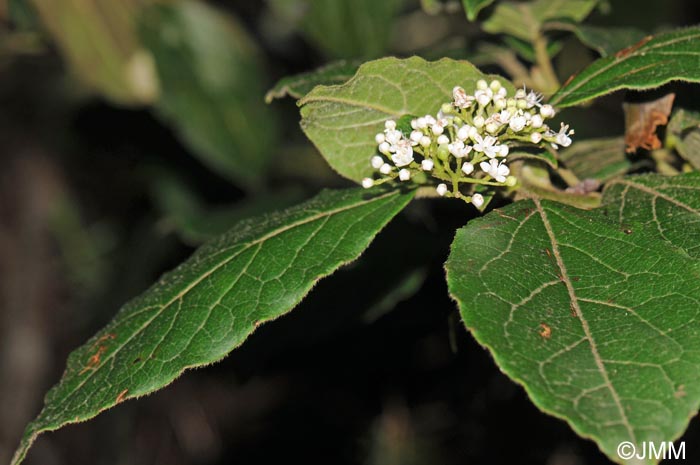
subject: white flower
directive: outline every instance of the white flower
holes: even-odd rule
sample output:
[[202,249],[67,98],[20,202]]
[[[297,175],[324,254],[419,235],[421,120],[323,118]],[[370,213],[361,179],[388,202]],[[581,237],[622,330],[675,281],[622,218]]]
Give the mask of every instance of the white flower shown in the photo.
[[509,126],[514,132],[518,132],[524,129],[525,125],[526,125],[527,121],[525,117],[521,115],[517,115],[510,120]]
[[443,183],[441,183],[437,186],[436,190],[438,194],[438,195],[443,196],[447,193],[447,185]]
[[493,159],[488,162],[485,161],[480,163],[481,169],[497,181],[502,183],[506,181],[506,177],[510,174],[509,168],[502,162]]
[[564,125],[564,123],[561,123],[561,127],[559,131],[556,135],[555,140],[556,144],[558,144],[564,147],[568,147],[573,142],[569,136],[574,134],[574,130],[569,130],[569,125]]
[[378,145],[384,142],[385,141],[385,137],[384,133],[379,133],[375,135],[375,140]]
[[432,141],[429,136],[423,136],[420,140],[419,142],[422,147],[427,147],[431,145]]
[[457,132],[457,138],[463,141],[468,139],[469,138],[470,130],[473,128],[469,125],[462,125]]
[[512,114],[510,110],[507,109],[506,108],[493,117],[497,118],[499,122],[500,121],[501,124],[508,124],[512,116]]
[[371,166],[375,169],[379,169],[384,163],[383,157],[377,156],[376,155],[371,158],[370,162]]
[[418,144],[423,136],[424,136],[422,131],[416,130],[415,130],[411,132],[410,137],[411,141],[417,144],[417,142]]
[[421,163],[421,168],[425,171],[430,171],[432,170],[434,166],[434,162],[432,160],[428,159],[424,159]]
[[414,160],[413,155],[413,150],[411,146],[409,141],[401,140],[396,145],[391,148],[395,150],[395,153],[391,157],[392,160],[397,167],[405,166],[409,164]]
[[453,88],[453,95],[454,103],[455,107],[462,108],[466,108],[470,107],[475,97],[468,95],[462,87],[457,86]]
[[393,120],[387,120],[385,123],[385,129],[388,130],[395,130],[396,128],[396,122]]
[[526,104],[527,108],[531,108],[535,106],[539,106],[542,99],[542,95],[537,93],[533,91],[530,91],[525,97]]
[[540,113],[543,118],[550,118],[554,116],[555,115],[555,111],[553,107],[548,104],[544,104],[540,109]]
[[461,152],[465,145],[463,141],[462,140],[458,140],[448,145],[449,152],[453,155],[457,157]]
[[370,178],[367,177],[362,180],[362,187],[366,189],[373,187],[374,183],[374,179]]
[[530,139],[532,143],[537,144],[541,142],[542,138],[542,134],[538,132],[534,132],[530,135]]
[[471,163],[467,162],[462,165],[462,171],[463,171],[465,175],[470,175],[474,170],[474,165]]
[[491,101],[493,96],[493,91],[488,87],[482,90],[480,89],[475,92],[474,96],[477,101],[480,105],[484,106],[488,105]]
[[484,199],[482,195],[478,193],[474,193],[471,197],[471,202],[475,207],[480,208],[484,203]]
[[410,178],[411,174],[409,170],[407,169],[401,169],[399,172],[399,179],[402,181],[408,181]]
[[498,141],[494,136],[488,136],[484,138],[477,134],[474,139],[476,143],[475,143],[473,147],[475,151],[484,153],[490,158],[496,157],[497,148],[493,145]]
[[390,130],[388,129],[385,133],[385,137],[387,142],[393,145],[398,143],[402,138],[403,136],[401,132],[397,130]]
[[379,168],[380,173],[386,175],[387,175],[391,172],[392,168],[391,164],[385,163]]
[[382,142],[379,146],[378,148],[379,152],[383,154],[388,156],[390,153],[391,146],[390,145],[388,142]]
[[544,124],[544,120],[542,116],[540,114],[536,114],[531,117],[531,126],[534,128],[540,128]]
[[445,135],[440,135],[437,139],[437,143],[440,145],[449,143],[449,138]]

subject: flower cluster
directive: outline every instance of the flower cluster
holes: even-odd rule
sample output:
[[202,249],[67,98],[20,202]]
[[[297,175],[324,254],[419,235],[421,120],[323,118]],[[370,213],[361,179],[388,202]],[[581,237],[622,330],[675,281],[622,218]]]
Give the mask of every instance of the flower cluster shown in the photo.
[[462,87],[454,87],[452,102],[443,104],[437,114],[385,122],[385,129],[375,137],[379,153],[371,158],[370,164],[378,173],[377,179],[365,178],[361,184],[367,188],[379,183],[397,178],[401,181],[411,181],[418,184],[436,184],[427,175],[437,180],[436,190],[439,195],[462,198],[478,207],[484,204],[484,196],[476,192],[466,196],[462,194],[461,183],[488,186],[514,186],[517,181],[511,174],[506,160],[512,146],[531,145],[542,146],[548,143],[555,149],[570,146],[573,132],[564,123],[556,133],[545,122],[556,115],[551,105],[541,103],[542,95],[519,88],[511,98],[499,80],[489,82],[479,80],[473,93],[468,95]]

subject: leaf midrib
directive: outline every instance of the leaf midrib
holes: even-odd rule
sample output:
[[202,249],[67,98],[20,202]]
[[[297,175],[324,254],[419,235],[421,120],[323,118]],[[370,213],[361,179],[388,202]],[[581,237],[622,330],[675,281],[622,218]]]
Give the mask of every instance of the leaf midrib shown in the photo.
[[397,191],[392,191],[387,193],[367,200],[313,215],[276,229],[261,237],[246,244],[230,256],[218,263],[213,267],[187,286],[158,310],[136,331],[113,351],[105,357],[100,365],[93,370],[69,393],[64,396],[63,399],[68,399],[80,389],[110,360],[116,356],[128,343],[149,327],[151,323],[175,302],[182,299],[205,279],[247,250],[251,247],[264,242],[274,237],[293,229],[318,220],[375,202],[397,194]]
[[584,317],[582,310],[571,279],[569,276],[559,248],[559,243],[555,235],[546,213],[538,199],[532,199],[535,205],[541,218],[552,248],[552,253],[555,258],[556,262],[561,274],[562,281],[565,285],[574,311],[581,324],[585,335],[590,345],[591,353],[605,384],[609,391],[617,408],[622,422],[626,429],[631,441],[636,444],[636,437],[626,414],[620,398],[609,377],[608,373],[597,346],[587,321]]

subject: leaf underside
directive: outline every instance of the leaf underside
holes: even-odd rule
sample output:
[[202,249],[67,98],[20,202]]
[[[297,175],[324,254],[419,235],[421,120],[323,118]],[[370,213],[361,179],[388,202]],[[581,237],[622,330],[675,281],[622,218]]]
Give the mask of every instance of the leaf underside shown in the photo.
[[[700,230],[700,176],[694,174],[675,178],[655,176],[633,177],[613,182],[604,195],[605,207],[587,212],[546,201],[522,201],[473,221],[457,233],[446,268],[449,290],[459,305],[463,320],[476,339],[490,350],[501,369],[514,380],[523,385],[535,404],[546,412],[566,420],[578,434],[593,439],[612,460],[620,462],[615,449],[620,442],[667,441],[679,438],[700,404],[700,264],[697,259]],[[627,463],[656,463],[652,460]]]
[[202,247],[188,260],[164,276],[142,295],[125,305],[111,322],[84,345],[70,355],[63,378],[46,396],[44,409],[27,429],[12,464],[19,464],[38,434],[92,418],[101,412],[125,400],[145,395],[166,386],[186,370],[218,361],[239,345],[261,324],[287,313],[304,297],[318,280],[358,257],[382,227],[408,203],[414,194],[378,190],[351,189],[342,191],[325,191],[309,201],[277,214],[242,222],[226,234]]
[[558,90],[552,98],[551,103],[560,107],[566,107],[583,103],[621,89],[632,89],[641,90],[654,88],[674,80],[693,82],[700,82],[700,27],[696,26],[648,37],[637,43],[612,55],[595,61]]

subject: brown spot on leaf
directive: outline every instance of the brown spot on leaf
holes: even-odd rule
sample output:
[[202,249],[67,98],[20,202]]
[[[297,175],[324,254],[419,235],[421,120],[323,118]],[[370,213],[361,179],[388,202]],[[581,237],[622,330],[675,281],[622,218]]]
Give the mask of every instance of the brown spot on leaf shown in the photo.
[[638,42],[632,45],[620,50],[615,53],[615,58],[619,59],[627,56],[637,50],[650,41],[654,36],[650,35],[642,39]]
[[540,326],[539,335],[544,339],[550,339],[552,331],[551,327],[545,323],[541,323]]
[[123,391],[119,393],[115,401],[116,404],[118,404],[124,401],[127,394],[129,390],[128,389],[124,389]]
[[625,116],[625,135],[626,153],[634,153],[639,147],[648,150],[654,150],[661,147],[661,142],[656,134],[656,130],[658,126],[666,125],[675,99],[675,94],[671,93],[652,101],[637,103],[623,103],[623,108]]
[[685,385],[681,384],[682,385],[679,385],[675,393],[674,392],[674,397],[676,397],[678,399],[685,397],[687,394],[685,390]]

